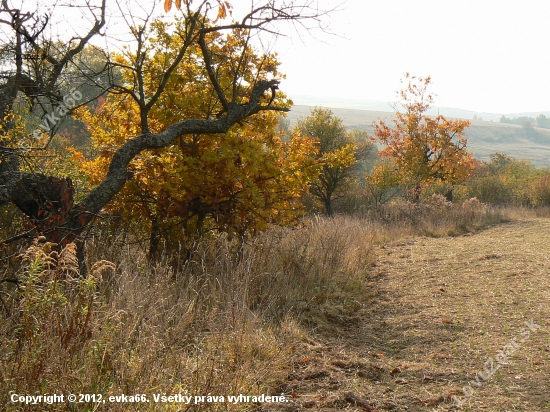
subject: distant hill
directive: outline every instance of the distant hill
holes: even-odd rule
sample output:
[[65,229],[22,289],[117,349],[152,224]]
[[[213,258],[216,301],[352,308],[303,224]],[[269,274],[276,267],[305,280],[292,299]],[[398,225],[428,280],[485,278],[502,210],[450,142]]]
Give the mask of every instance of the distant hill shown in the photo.
[[[463,112],[474,113],[478,118],[483,117],[483,121],[473,120],[471,126],[465,131],[468,138],[468,147],[477,159],[488,160],[491,153],[502,152],[519,159],[529,159],[536,165],[540,167],[550,167],[550,129],[534,128],[534,132],[527,133],[522,126],[502,123],[495,121],[489,121],[481,113],[456,110],[456,116],[446,113],[440,113],[449,117],[466,118],[459,115]],[[379,120],[390,121],[394,118],[393,112],[385,111],[331,108],[335,115],[343,119],[343,123],[346,127],[366,130],[369,134],[373,133],[372,123]],[[292,125],[300,118],[310,115],[310,109],[314,106],[296,105],[291,110],[288,117]],[[528,113],[526,114],[510,114],[506,117],[518,117],[522,115],[528,115],[535,118],[539,113]]]
[[[330,97],[314,97],[310,96],[294,95],[292,98],[297,106],[321,106],[329,108],[335,108],[355,110],[371,111],[388,112],[392,113],[394,103],[380,101],[361,99],[345,99]],[[434,106],[427,112],[431,115],[436,115],[440,114],[449,117],[465,119],[481,118],[487,121],[493,120],[498,122],[503,113],[497,113],[479,112],[468,110],[443,107]],[[518,113],[516,114],[505,114],[505,116],[510,118],[523,116],[536,117],[539,113]],[[550,112],[544,112],[542,113],[549,117]]]

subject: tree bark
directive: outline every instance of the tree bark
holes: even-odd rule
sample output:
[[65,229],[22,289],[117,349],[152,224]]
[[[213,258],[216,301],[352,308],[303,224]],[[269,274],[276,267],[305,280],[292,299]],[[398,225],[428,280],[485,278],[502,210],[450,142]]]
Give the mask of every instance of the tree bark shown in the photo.
[[452,202],[453,200],[453,188],[451,188],[444,195],[447,201]]
[[324,204],[326,212],[329,217],[332,217],[334,214],[333,208],[332,201],[330,197],[326,198],[325,199]]
[[159,255],[159,247],[161,238],[160,227],[158,219],[154,218],[151,221],[151,228],[149,246],[149,250],[148,257],[149,261],[153,262],[157,262]]

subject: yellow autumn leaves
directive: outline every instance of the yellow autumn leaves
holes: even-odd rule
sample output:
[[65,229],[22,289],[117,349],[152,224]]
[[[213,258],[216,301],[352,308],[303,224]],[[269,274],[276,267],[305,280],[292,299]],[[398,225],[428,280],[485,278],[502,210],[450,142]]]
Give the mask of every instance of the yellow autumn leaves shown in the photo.
[[[298,137],[283,143],[277,130],[278,119],[276,112],[262,111],[239,125],[235,125],[228,133],[213,135],[182,135],[169,147],[142,152],[131,162],[129,170],[134,175],[108,207],[111,213],[152,228],[167,241],[211,230],[220,230],[239,235],[266,227],[269,223],[294,224],[304,211],[297,201],[318,171],[319,163],[315,156],[319,149],[315,139]],[[221,111],[223,107],[200,59],[194,59],[192,50],[169,79],[166,89],[148,115],[149,129],[154,133],[162,132],[167,126],[188,118],[209,119]],[[91,133],[93,145],[98,156],[80,163],[93,185],[100,183],[105,175],[115,151],[130,139],[142,133],[138,103],[124,95],[111,95],[94,109],[79,110],[78,115]],[[215,33],[207,37],[220,85],[232,100],[243,103],[250,83],[272,76],[280,64],[274,55],[259,55],[249,48],[244,49],[245,33],[237,30],[226,36]],[[181,44],[181,38],[168,33],[166,24],[157,23],[158,47],[145,63],[144,88],[154,90],[163,69],[166,54],[174,53]],[[122,65],[131,66],[133,55],[118,55],[115,60]],[[291,105],[284,95],[278,92],[274,104],[283,107]],[[247,68],[241,71],[242,80],[234,87],[235,67]],[[132,80],[132,72],[123,70],[122,77],[129,85]]]

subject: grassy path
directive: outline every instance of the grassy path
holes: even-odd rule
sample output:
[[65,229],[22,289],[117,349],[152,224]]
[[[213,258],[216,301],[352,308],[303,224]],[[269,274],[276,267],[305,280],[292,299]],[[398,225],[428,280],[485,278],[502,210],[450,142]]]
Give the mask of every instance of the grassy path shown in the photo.
[[[296,394],[295,402],[286,406],[287,410],[341,410],[448,411],[461,409],[450,399],[453,395],[463,402],[462,410],[511,411],[550,411],[550,219],[531,219],[502,224],[477,233],[451,238],[416,238],[379,247],[376,264],[367,281],[369,286],[356,310],[318,330],[316,339],[301,344],[294,369],[282,389]],[[478,372],[484,373],[488,379],[474,378]],[[531,324],[532,332],[524,323],[533,321],[540,329]],[[507,360],[498,352],[503,350],[507,353]]]

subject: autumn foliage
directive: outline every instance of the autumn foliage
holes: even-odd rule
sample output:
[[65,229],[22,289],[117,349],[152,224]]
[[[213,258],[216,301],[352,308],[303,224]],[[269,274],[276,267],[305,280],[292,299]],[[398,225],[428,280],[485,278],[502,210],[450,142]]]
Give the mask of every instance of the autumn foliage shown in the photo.
[[[266,227],[268,223],[291,224],[303,213],[297,201],[313,172],[314,155],[318,150],[313,139],[304,138],[283,142],[277,131],[278,116],[273,112],[262,112],[224,134],[204,135],[196,134],[183,136],[167,147],[139,154],[129,166],[132,178],[108,207],[109,211],[127,221],[142,222],[150,233],[150,255],[155,255],[162,240],[176,247],[183,236],[192,237],[208,230],[222,231],[241,236]],[[207,81],[207,69],[193,58],[191,52],[168,80],[167,89],[149,115],[149,124],[152,132],[159,132],[182,117],[213,118],[223,109],[211,82]],[[82,167],[93,185],[103,180],[115,151],[129,139],[141,132],[139,109],[134,101],[120,95],[110,95],[105,102],[94,109],[81,110],[79,116],[89,129],[97,157],[83,162]],[[214,32],[206,37],[221,87],[227,88],[238,102],[245,94],[244,86],[233,88],[235,68],[240,65],[246,67],[242,75],[245,82],[249,83],[276,75],[279,63],[274,55],[260,55],[246,47],[247,35],[243,30],[236,30],[226,36]],[[143,69],[150,76],[145,79],[145,87],[155,83],[155,74],[163,71],[163,61],[180,46],[181,38],[169,34],[167,25],[159,22],[156,26],[156,50]],[[117,61],[123,66],[135,57],[129,53],[116,56]],[[271,96],[280,106],[290,106],[282,93]],[[131,72],[122,71],[123,77],[131,82]]]
[[[226,18],[228,14],[231,15],[232,13],[232,6],[230,2],[222,0],[215,0],[218,6],[218,10],[217,19]],[[167,14],[172,9],[172,5],[174,2],[176,7],[179,11],[184,3],[188,7],[193,0],[164,0],[164,9]]]
[[296,135],[315,140],[319,151],[314,157],[319,166],[319,173],[309,181],[309,190],[312,195],[323,204],[327,215],[332,216],[334,212],[333,201],[344,195],[347,187],[355,177],[355,172],[352,167],[368,150],[370,143],[366,141],[357,141],[353,132],[349,132],[343,124],[343,120],[335,116],[331,110],[320,108],[313,108],[309,116],[299,120],[295,129]]
[[405,79],[409,84],[399,93],[402,99],[403,113],[396,109],[396,118],[393,128],[382,121],[374,125],[374,133],[378,141],[386,146],[378,155],[392,160],[401,182],[414,190],[416,200],[423,186],[435,182],[444,182],[452,184],[465,180],[471,173],[475,165],[471,154],[466,149],[467,140],[464,131],[471,122],[464,120],[450,120],[440,115],[433,117],[428,116],[427,112],[433,100],[433,96],[426,91],[430,83],[430,77],[420,78],[406,74]]

